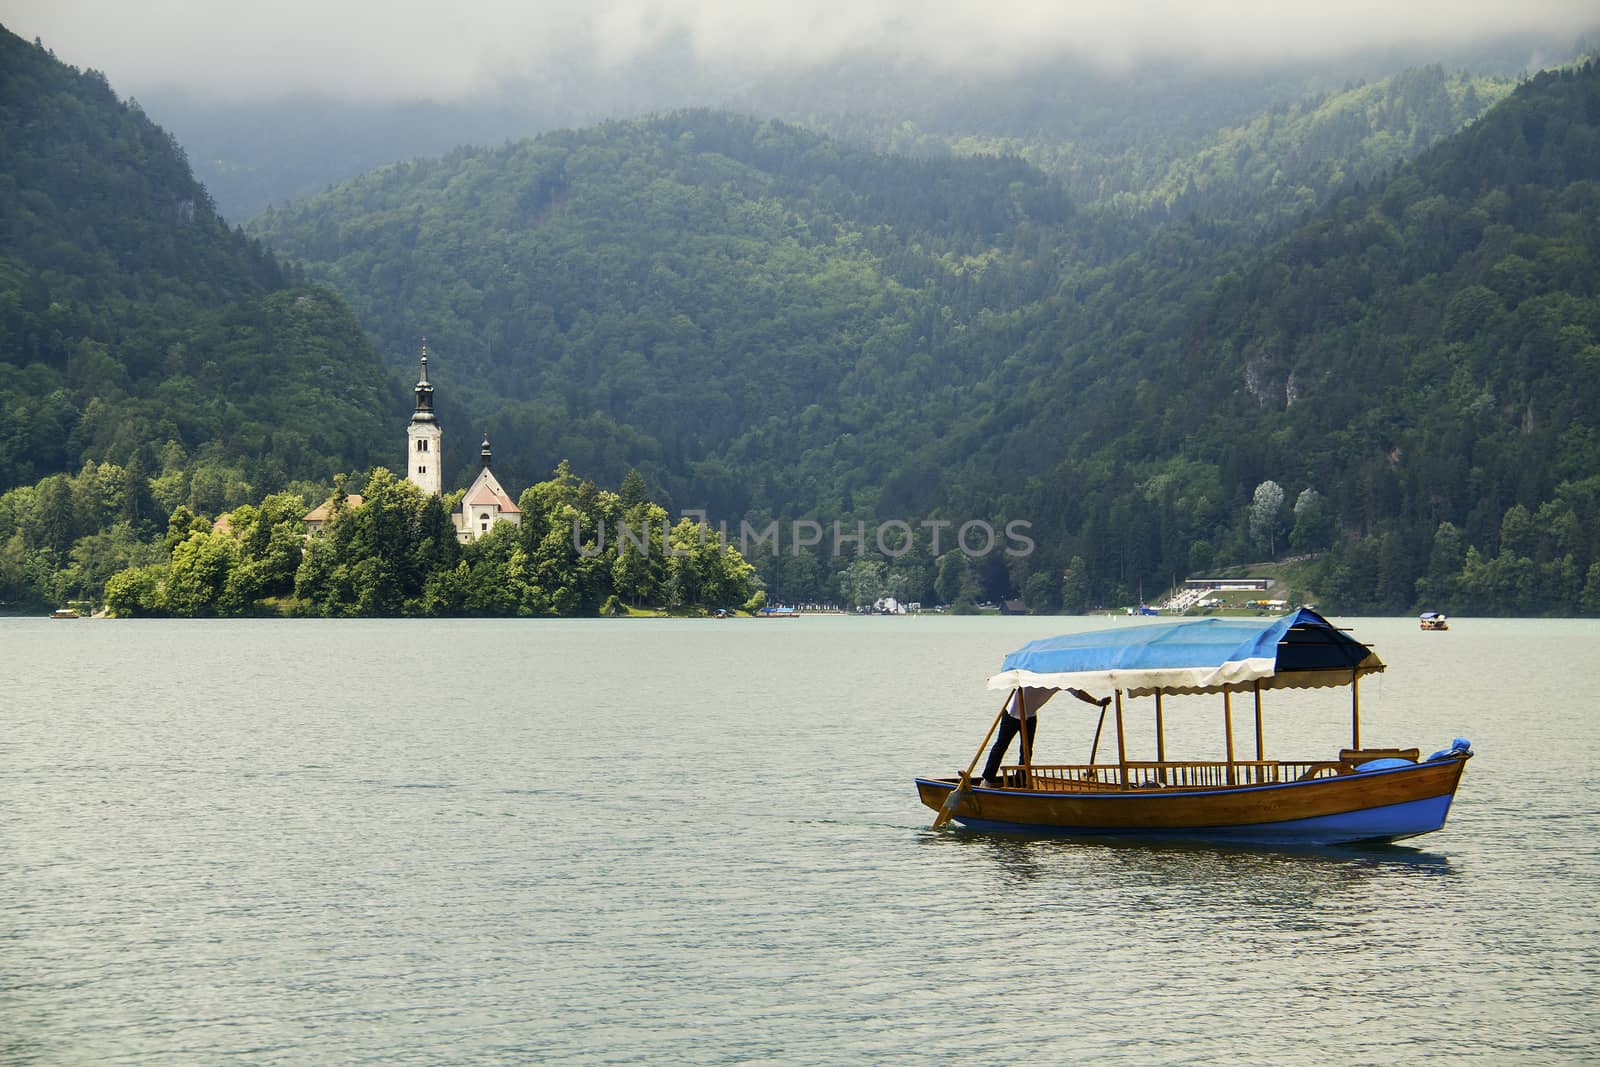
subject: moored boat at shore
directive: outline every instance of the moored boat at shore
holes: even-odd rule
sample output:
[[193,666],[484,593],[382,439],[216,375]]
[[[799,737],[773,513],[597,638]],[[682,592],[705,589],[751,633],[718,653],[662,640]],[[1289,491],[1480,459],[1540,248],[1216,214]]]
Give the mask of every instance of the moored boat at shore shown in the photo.
[[[1042,835],[1174,838],[1281,845],[1314,845],[1397,841],[1442,828],[1471,748],[1464,738],[1422,760],[1418,748],[1363,747],[1360,734],[1359,680],[1386,667],[1373,651],[1308,608],[1274,620],[1208,619],[1075,634],[1033,642],[1007,657],[988,687],[1008,693],[1007,700],[968,768],[957,776],[917,778],[920,801],[937,812],[935,828],[951,820],[974,829]],[[1001,767],[994,778],[975,781],[972,774],[1003,717],[1031,717],[1060,690],[1106,694],[1088,764],[1035,763],[1028,730],[1017,731],[1022,743],[1021,763]],[[1267,759],[1263,743],[1262,694],[1277,688],[1350,688],[1351,746],[1321,758]],[[1164,731],[1165,698],[1200,694],[1220,694],[1226,747],[1225,760],[1167,760]],[[1127,703],[1152,696],[1157,745],[1155,761],[1128,759],[1124,726]],[[1242,695],[1252,698],[1255,712],[1255,759],[1238,759],[1233,738],[1233,699]],[[1107,705],[1114,705],[1116,761],[1096,762]]]

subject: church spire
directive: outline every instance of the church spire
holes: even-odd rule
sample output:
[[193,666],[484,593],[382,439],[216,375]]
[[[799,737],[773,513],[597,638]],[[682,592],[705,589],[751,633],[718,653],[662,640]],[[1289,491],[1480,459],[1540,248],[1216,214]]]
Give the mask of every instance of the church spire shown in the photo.
[[491,465],[492,453],[488,435],[485,433],[480,452],[481,467],[485,470],[489,469]]
[[415,409],[407,428],[408,453],[406,470],[408,479],[426,494],[438,496],[442,493],[442,459],[441,455],[442,431],[433,409],[434,389],[428,379],[428,359],[426,342],[423,338],[421,356],[421,370],[419,380],[415,388]]
[[428,357],[425,337],[422,342],[420,378],[415,388],[415,409],[412,422],[431,422],[436,420],[433,411],[433,388],[428,379]]

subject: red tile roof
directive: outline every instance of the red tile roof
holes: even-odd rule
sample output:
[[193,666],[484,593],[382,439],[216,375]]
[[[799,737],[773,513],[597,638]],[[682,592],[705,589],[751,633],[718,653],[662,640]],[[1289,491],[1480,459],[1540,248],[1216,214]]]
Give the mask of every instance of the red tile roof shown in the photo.
[[[303,522],[326,522],[332,517],[334,499],[329,499],[301,517]],[[348,494],[346,498],[346,507],[351,508],[358,508],[364,503],[363,497],[359,494]]]

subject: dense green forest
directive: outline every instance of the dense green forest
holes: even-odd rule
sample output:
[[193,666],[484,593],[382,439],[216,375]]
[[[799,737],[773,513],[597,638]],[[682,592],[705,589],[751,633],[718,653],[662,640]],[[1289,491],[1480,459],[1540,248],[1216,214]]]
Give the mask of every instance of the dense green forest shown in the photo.
[[[1356,182],[1264,250],[1235,240],[1240,226],[1260,224],[1260,201],[1221,198],[1169,221],[1074,205],[1056,180],[1015,158],[909,159],[871,154],[783,124],[701,111],[615,124],[390,168],[258,220],[255,232],[347,295],[387,352],[426,330],[464,379],[460,402],[507,442],[510,469],[545,469],[561,455],[600,478],[638,464],[674,502],[737,518],[1028,520],[1041,550],[1026,558],[885,563],[882,580],[921,600],[961,587],[989,599],[1025,591],[1039,609],[1128,601],[1189,571],[1263,558],[1289,547],[1323,556],[1314,593],[1334,610],[1403,610],[1412,604],[1505,611],[1585,611],[1596,524],[1582,497],[1590,422],[1580,385],[1593,337],[1593,65],[1530,80],[1473,127],[1364,188]],[[1392,139],[1421,147],[1418,111],[1468,107],[1470,85],[1435,71],[1354,94],[1363,123],[1386,111],[1403,119]],[[1571,517],[1572,532],[1505,557],[1542,575],[1513,594],[1491,569],[1518,511]],[[776,596],[823,599],[845,579],[849,559],[808,566],[786,558],[756,560]],[[1290,142],[1328,124],[1324,104],[1302,108]],[[1265,517],[1255,491],[1270,481],[1283,497]],[[1571,403],[1526,402],[1554,390]]]
[[577,479],[564,463],[553,476],[520,494],[521,525],[500,521],[487,535],[460,545],[448,511],[460,499],[428,495],[380,466],[362,480],[358,497],[341,476],[336,482],[330,521],[308,539],[302,521],[305,499],[285,491],[237,508],[215,525],[184,507],[176,509],[154,561],[119,571],[105,583],[105,606],[112,616],[230,616],[265,613],[310,616],[482,616],[619,615],[638,605],[693,610],[760,606],[752,566],[707,528],[684,519],[673,525],[664,508],[646,498],[643,480],[636,472],[614,493]]
[[[0,604],[96,599],[109,577],[121,611],[237,614],[263,603],[309,613],[565,613],[648,602],[730,605],[748,574],[706,600],[683,574],[634,583],[633,563],[557,562],[550,520],[464,548],[442,543],[433,506],[382,471],[357,477],[378,499],[299,557],[289,551],[295,509],[324,498],[338,471],[362,471],[396,447],[417,341],[427,335],[446,432],[495,436],[498,472],[544,517],[568,506],[595,531],[653,495],[661,518],[703,508],[713,525],[784,532],[746,552],[775,600],[972,602],[1019,597],[1039,612],[1126,604],[1191,572],[1296,554],[1301,594],[1334,611],[1600,612],[1600,459],[1595,438],[1597,237],[1596,74],[1594,63],[1511,83],[1427,67],[1254,108],[1200,94],[1181,133],[1127,135],[1129,170],[1103,169],[1097,196],[1072,195],[1089,149],[1055,159],[984,154],[1018,133],[1001,125],[962,145],[952,118],[942,150],[890,156],[793,125],[716,111],[675,112],[391,166],[258,219],[249,236],[224,224],[173,140],[105,84],[10,36],[0,37],[0,398],[12,417],[0,434]],[[1113,100],[1103,93],[1079,104],[1114,147]],[[977,553],[955,531],[977,527],[1006,537]],[[792,536],[809,523],[819,547],[798,552]],[[597,490],[637,468],[620,497]],[[465,451],[447,486],[471,475]],[[1126,122],[1161,94],[1130,102]]]
[[[775,427],[774,452],[803,439],[829,438],[841,418],[869,422],[924,400],[958,413],[973,373],[934,347],[980,318],[1024,308],[1055,288],[1068,248],[1065,234],[1119,247],[1130,239],[1126,226],[1074,225],[1072,206],[1058,185],[1019,160],[987,158],[926,163],[854,150],[797,128],[719,113],[686,113],[645,122],[619,123],[384,169],[329,194],[263,215],[253,229],[348,296],[384,351],[404,352],[424,333],[436,355],[441,416],[448,426],[476,418],[501,442],[500,462],[520,481],[564,458],[612,482],[635,464],[677,496],[717,479],[710,462],[729,440]],[[744,507],[763,494],[731,471],[706,499],[683,498],[721,511]],[[789,423],[820,423],[802,438]]]
[[[1540,74],[1476,124],[1370,189],[1350,191],[1247,264],[1230,263],[1172,334],[1140,337],[1148,276],[1123,286],[1118,311],[1130,329],[1104,337],[1103,359],[1149,352],[1098,404],[1119,417],[1093,427],[1104,444],[1075,443],[1064,462],[1006,505],[1074,533],[1056,552],[1082,555],[1093,575],[1128,584],[1290,550],[1321,555],[1310,582],[1321,602],[1338,610],[1399,611],[1422,604],[1481,613],[1600,611],[1600,469],[1595,416],[1600,366],[1600,65]],[[1086,376],[1052,371],[1042,348],[1024,347],[1012,395],[1067,397]],[[1020,423],[1023,435],[1045,433],[1049,419]],[[1016,407],[997,404],[989,418],[1009,417]],[[990,451],[975,466],[984,470],[1000,458]]]
[[41,47],[0,32],[0,408],[0,603],[38,604],[71,597],[95,597],[108,574],[146,555],[179,504],[209,515],[297,483],[326,485],[336,471],[369,463],[391,395],[372,347],[341,298],[326,288],[302,284],[256,241],[222,222],[173,139],[113,92],[101,75],[63,66]]

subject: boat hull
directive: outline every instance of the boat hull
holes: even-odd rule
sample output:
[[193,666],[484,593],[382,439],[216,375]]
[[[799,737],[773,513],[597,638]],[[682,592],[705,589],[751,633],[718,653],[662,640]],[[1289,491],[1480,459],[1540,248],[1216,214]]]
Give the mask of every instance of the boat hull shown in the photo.
[[[1317,845],[1396,841],[1439,830],[1444,824],[1466,759],[1451,757],[1400,768],[1351,773],[1301,782],[1201,790],[1139,790],[1071,793],[976,787],[960,798],[952,819],[973,829],[1046,836],[1105,836],[1226,841],[1239,843]],[[956,779],[918,779],[921,802],[938,811],[956,787]]]

